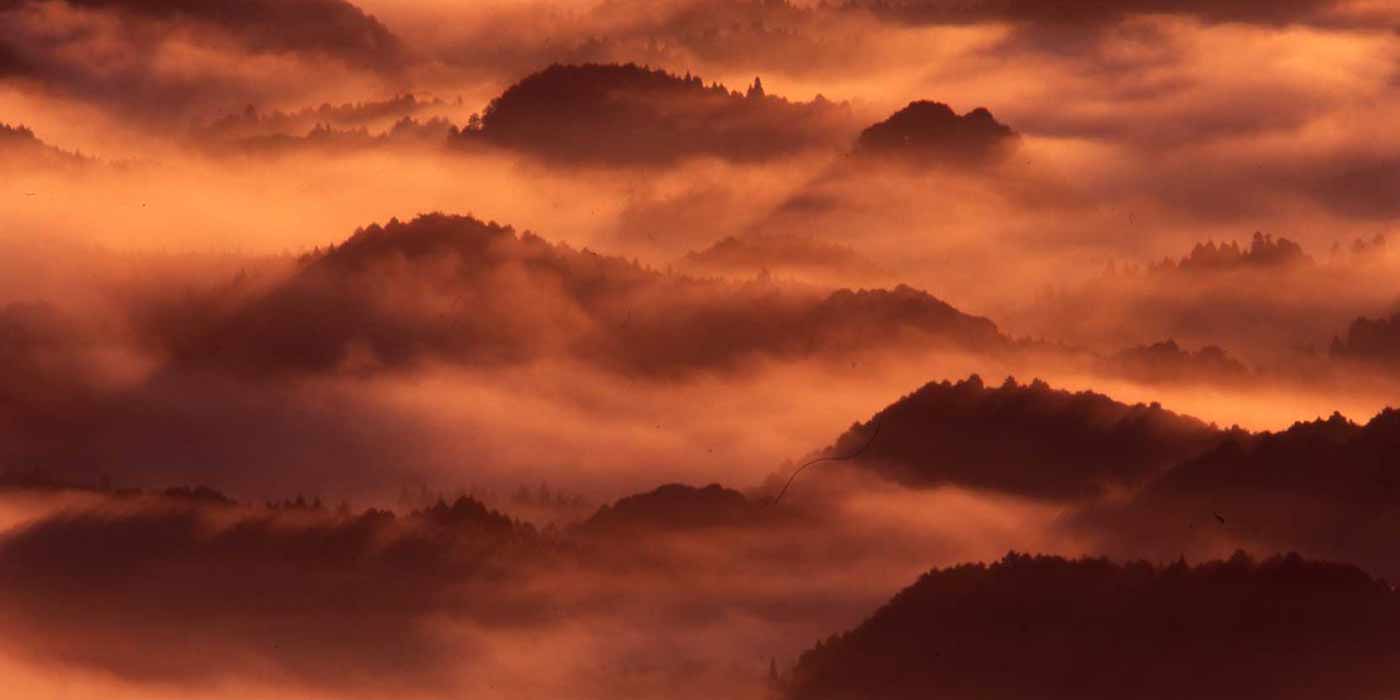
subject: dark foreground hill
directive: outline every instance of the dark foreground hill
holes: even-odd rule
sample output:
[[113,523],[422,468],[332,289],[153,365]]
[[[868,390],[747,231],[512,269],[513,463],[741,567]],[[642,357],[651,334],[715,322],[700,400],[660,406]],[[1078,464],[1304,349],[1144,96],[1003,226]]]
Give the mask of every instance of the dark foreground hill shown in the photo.
[[1400,635],[1400,594],[1352,566],[1306,561],[1294,555],[1257,563],[1240,553],[1228,561],[1165,566],[1012,554],[999,562],[932,570],[853,630],[827,640],[802,655],[788,683],[787,697],[797,700],[883,699],[1018,700],[1226,699],[1311,700],[1340,697],[1377,700],[1400,693]]
[[1223,542],[1265,551],[1298,551],[1307,555],[1354,562],[1388,577],[1400,571],[1394,536],[1400,525],[1400,471],[1393,456],[1400,450],[1400,411],[1386,409],[1361,426],[1340,416],[1299,423],[1280,433],[1234,434],[1214,448],[1175,467],[1126,502],[1095,507],[1074,518],[1086,533],[1093,533],[1108,551],[1129,552],[1139,556],[1170,556]]

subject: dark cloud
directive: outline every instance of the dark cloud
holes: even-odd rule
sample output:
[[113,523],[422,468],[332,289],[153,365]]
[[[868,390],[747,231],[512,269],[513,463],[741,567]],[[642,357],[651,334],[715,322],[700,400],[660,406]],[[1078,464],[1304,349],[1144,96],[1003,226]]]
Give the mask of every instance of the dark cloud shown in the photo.
[[549,161],[567,164],[633,165],[666,164],[690,158],[714,157],[738,161],[760,161],[797,154],[815,148],[832,148],[849,137],[850,113],[845,107],[821,100],[801,104],[765,94],[758,79],[742,96],[716,83],[706,86],[699,77],[675,75],[634,65],[555,65],[522,79],[491,102],[481,117],[479,127],[463,130],[460,143],[464,146],[481,143],[518,150]]
[[243,46],[255,51],[320,53],[368,67],[382,68],[391,66],[403,60],[404,45],[383,24],[353,4],[343,0],[90,0],[60,0],[74,7],[113,12],[119,15],[169,22],[177,26],[187,22],[212,28],[229,33]]
[[403,45],[383,25],[344,0],[259,0],[255,2],[174,0],[19,0],[0,8],[0,78],[17,78],[16,85],[39,94],[98,106],[105,115],[168,126],[182,123],[194,115],[226,110],[231,105],[333,91],[337,84],[359,74],[369,80],[395,80],[409,60]]
[[1342,215],[1371,220],[1391,220],[1400,213],[1400,161],[1400,155],[1391,151],[1351,156],[1339,155],[1319,164],[1300,186],[1301,191]]
[[[6,43],[0,42],[0,79],[29,73],[32,69],[17,48]],[[8,8],[0,6],[0,12],[5,12]]]
[[[860,76],[899,55],[890,45],[884,28],[876,18],[777,0],[604,0],[583,8],[567,3],[483,8],[459,34],[443,40],[434,53],[458,73],[473,78],[519,75],[551,63],[637,63],[731,73],[771,72],[823,79],[832,75]],[[526,23],[529,28],[513,30]]]
[[[248,494],[266,493],[272,481],[279,488],[318,490],[337,493],[360,492],[366,483],[383,489],[428,464],[429,456],[420,454],[412,468],[404,464],[406,445],[424,439],[423,430],[359,393],[309,390],[292,386],[265,386],[260,391],[230,380],[165,371],[134,386],[92,379],[94,359],[79,354],[66,375],[47,374],[6,381],[0,430],[6,435],[0,456],[6,466],[42,468],[48,473],[92,483],[106,474],[121,486],[200,480]],[[274,478],[267,469],[275,464],[296,466]]]
[[962,24],[984,22],[1009,22],[1054,26],[1073,25],[1096,27],[1115,23],[1134,16],[1157,15],[1183,16],[1211,23],[1233,22],[1272,25],[1306,22],[1317,19],[1330,9],[1340,5],[1336,0],[1285,0],[1277,3],[1264,0],[1188,0],[1184,2],[1176,0],[1032,0],[1025,2],[1014,0],[854,0],[846,4],[848,8],[868,10],[882,17],[903,22],[927,24]]
[[[857,18],[830,12],[825,8],[804,6],[783,0],[741,0],[735,2],[708,0],[685,0],[667,3],[640,3],[636,0],[605,0],[590,13],[599,20],[627,18],[632,30],[600,40],[598,48],[633,52],[650,49],[653,57],[743,69],[753,65],[767,65],[792,73],[851,70],[858,67],[879,50],[878,41]],[[637,22],[637,16],[652,16],[651,21]]]
[[1164,699],[1208,695],[1239,698],[1383,697],[1400,689],[1392,667],[1400,649],[1391,630],[1400,620],[1400,594],[1355,567],[1303,560],[1295,555],[1254,562],[1241,553],[1228,561],[1158,566],[1143,562],[1119,564],[1097,559],[1074,560],[1012,554],[999,562],[931,570],[856,628],[824,641],[803,655],[786,683],[786,697],[831,700],[850,698],[1039,698],[1088,700],[1130,697]]

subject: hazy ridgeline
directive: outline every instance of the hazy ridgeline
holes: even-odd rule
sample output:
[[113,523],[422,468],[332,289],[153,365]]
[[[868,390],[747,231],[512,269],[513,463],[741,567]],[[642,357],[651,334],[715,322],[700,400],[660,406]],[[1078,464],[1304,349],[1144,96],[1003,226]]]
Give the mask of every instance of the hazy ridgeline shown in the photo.
[[1392,238],[1400,204],[1399,13],[1385,3],[681,0],[254,0],[0,0],[0,637],[0,696],[88,698],[1125,698],[1389,698],[1400,690],[1396,592],[1400,419],[1400,270]]

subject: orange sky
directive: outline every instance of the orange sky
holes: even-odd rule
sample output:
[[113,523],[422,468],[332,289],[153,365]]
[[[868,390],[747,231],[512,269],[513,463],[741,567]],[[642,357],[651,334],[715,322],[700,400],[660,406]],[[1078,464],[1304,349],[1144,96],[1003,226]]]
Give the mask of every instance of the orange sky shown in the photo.
[[[1393,239],[1400,211],[1400,8],[1368,0],[1031,2],[924,0],[830,3],[771,0],[255,0],[0,0],[0,475],[43,473],[62,483],[148,489],[205,484],[243,503],[232,510],[85,491],[54,496],[0,489],[0,562],[34,563],[35,576],[0,577],[0,633],[26,642],[0,654],[0,682],[39,697],[620,697],[762,697],[770,657],[787,667],[817,639],[852,626],[928,567],[997,559],[1011,547],[1066,555],[1227,556],[1235,546],[1306,553],[1396,571],[1370,534],[1326,542],[1274,517],[1283,503],[1319,528],[1370,533],[1390,516],[1385,495],[1363,525],[1345,518],[1338,485],[1313,494],[1194,492],[1164,471],[1112,483],[1096,498],[1067,502],[956,479],[912,484],[890,463],[856,465],[798,498],[794,519],[759,529],[658,535],[651,552],[570,539],[598,507],[667,483],[720,484],[761,500],[765,485],[927,383],[981,377],[991,393],[1006,377],[1192,415],[1252,449],[1293,425],[1334,414],[1381,432],[1400,383],[1400,260]],[[408,516],[404,494],[466,494],[545,529],[481,580],[463,578],[479,551]],[[90,586],[125,564],[98,559],[50,598],[46,576],[64,577],[63,547],[84,551],[89,526],[167,580],[121,579],[127,607],[102,612]],[[242,562],[254,583],[282,593],[267,608],[190,593],[179,614],[209,617],[208,628],[158,611],[168,582],[213,585],[209,569]],[[1216,537],[1135,519],[1134,507],[1215,509],[1230,501],[1259,520]],[[262,512],[256,504],[302,495],[401,512],[394,524]],[[1002,419],[1005,444],[1060,450],[1037,421],[1065,406],[1031,389]],[[266,552],[313,552],[319,536],[346,542],[314,576],[281,570]],[[381,661],[350,682],[331,671],[367,659],[378,642],[364,630],[400,641],[414,663]],[[1375,444],[1337,425],[1340,474],[1365,474]],[[92,612],[92,621],[51,623],[35,610],[62,605]],[[407,560],[423,566],[388,593],[375,578]],[[801,543],[809,524],[833,545],[830,557]],[[344,599],[314,600],[340,574],[351,580]],[[530,645],[558,662],[545,674],[519,650]],[[560,502],[513,498],[544,483]],[[442,559],[394,552],[392,542],[433,549]],[[142,661],[153,650],[172,650],[169,671]],[[1230,458],[1200,450],[1178,468]],[[304,635],[287,617],[310,600]],[[458,655],[478,660],[480,673],[446,663]],[[378,600],[363,631],[348,622]]]

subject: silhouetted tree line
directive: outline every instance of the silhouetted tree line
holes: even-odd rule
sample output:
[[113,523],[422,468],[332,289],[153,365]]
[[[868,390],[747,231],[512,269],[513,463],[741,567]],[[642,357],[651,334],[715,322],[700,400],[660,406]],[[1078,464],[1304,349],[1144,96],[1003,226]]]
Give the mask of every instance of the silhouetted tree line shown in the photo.
[[[1219,243],[1209,241],[1196,243],[1186,255],[1180,258],[1167,257],[1148,265],[1126,264],[1110,261],[1104,270],[1108,276],[1134,276],[1144,272],[1151,273],[1181,272],[1206,273],[1310,267],[1317,265],[1317,260],[1303,249],[1301,244],[1285,237],[1277,237],[1256,231],[1247,245],[1234,241]],[[1369,239],[1357,238],[1345,245],[1339,241],[1333,243],[1328,259],[1331,264],[1342,264],[1372,256],[1385,250],[1386,240],[1382,234]],[[1343,257],[1343,253],[1350,253],[1350,258]]]
[[858,272],[875,273],[879,268],[874,262],[863,257],[850,246],[799,234],[759,234],[761,235],[727,236],[704,249],[688,252],[682,261],[686,267],[704,272],[760,274],[794,268],[825,269],[847,273]]
[[[710,369],[733,369],[759,356],[834,357],[914,343],[991,351],[1010,347],[991,321],[965,314],[926,293],[902,286],[889,290],[838,290],[827,295],[769,284],[748,285],[662,273],[626,260],[548,243],[534,235],[476,219],[434,214],[360,229],[345,242],[306,256],[296,275],[265,293],[228,308],[216,298],[208,299],[206,314],[171,314],[146,309],[148,337],[167,346],[176,366],[216,368],[268,378],[287,373],[345,371],[355,348],[367,371],[394,370],[431,359],[481,367],[530,361],[547,347],[562,347],[575,357],[626,374],[679,375]],[[532,314],[520,314],[514,291],[536,298]]]
[[1400,312],[1386,318],[1372,319],[1363,317],[1355,319],[1349,326],[1344,337],[1334,337],[1329,349],[1330,356],[1336,360],[1355,361],[1393,369],[1400,366]]
[[1354,239],[1350,244],[1345,246],[1339,241],[1333,243],[1331,254],[1333,258],[1340,257],[1344,251],[1349,253],[1354,257],[1368,257],[1384,253],[1388,247],[1388,240],[1384,234],[1376,234],[1369,239],[1359,237]]
[[1234,241],[1218,245],[1211,241],[1196,244],[1188,255],[1179,261],[1164,260],[1158,267],[1166,270],[1174,269],[1186,272],[1204,272],[1308,264],[1315,263],[1312,257],[1306,254],[1298,243],[1282,237],[1274,239],[1271,235],[1255,232],[1248,247],[1244,248]]
[[666,484],[651,491],[621,498],[611,505],[605,505],[579,527],[585,532],[602,533],[631,532],[636,533],[749,525],[761,514],[760,506],[739,492],[714,484],[701,488],[678,484]]
[[406,115],[385,130],[375,133],[363,126],[346,128],[334,127],[325,123],[317,123],[301,135],[277,133],[261,134],[203,144],[208,148],[222,154],[275,155],[310,148],[326,151],[350,151],[389,146],[416,146],[430,148],[441,147],[455,127],[447,119],[436,117],[422,121]]
[[1099,505],[1076,517],[1085,532],[1094,533],[1113,550],[1161,556],[1220,541],[1250,543],[1260,547],[1296,550],[1308,555],[1353,562],[1389,577],[1400,576],[1400,559],[1394,548],[1394,534],[1400,527],[1400,470],[1393,457],[1400,448],[1400,412],[1387,408],[1361,426],[1336,413],[1325,419],[1296,423],[1285,431],[1257,433],[1235,432],[1210,450],[1177,465],[1124,503]]
[[1019,136],[1009,127],[998,122],[987,109],[979,107],[964,115],[958,115],[946,104],[928,101],[914,101],[883,121],[868,127],[859,134],[856,153],[873,156],[890,156],[921,165],[934,165],[944,162],[967,164],[994,160],[1007,154],[1019,140]]
[[758,160],[794,153],[816,146],[837,144],[850,117],[848,108],[820,99],[800,104],[767,94],[758,78],[743,94],[714,82],[707,86],[698,76],[673,74],[632,64],[592,64],[552,65],[517,82],[491,101],[483,113],[455,135],[460,145],[486,143],[531,153],[545,159],[570,163],[637,164],[664,163],[695,156],[713,156],[736,160]]
[[76,167],[89,164],[93,161],[78,151],[67,151],[49,144],[38,138],[31,129],[23,125],[11,125],[0,121],[0,166],[7,167],[21,166]]
[[1098,393],[1055,390],[1039,379],[1023,386],[1010,377],[998,387],[988,387],[976,374],[963,381],[929,383],[875,414],[869,421],[856,424],[820,455],[850,454],[869,442],[857,465],[915,487],[964,486],[1042,498],[1080,498],[1096,496],[1108,488],[1139,483],[1185,459],[1202,453],[1223,440],[1227,433],[1196,419],[1173,413],[1156,404],[1125,405]]
[[[379,21],[348,0],[65,0],[73,7],[111,12],[124,21],[140,26],[135,20],[149,20],[160,23],[156,28],[167,30],[173,25],[186,29],[216,30],[250,51],[329,56],[348,64],[383,71],[394,70],[404,64],[406,52],[401,40]],[[14,0],[11,5],[38,4],[38,0]]]
[[1100,363],[1101,367],[1110,372],[1140,381],[1157,383],[1168,382],[1200,382],[1221,384],[1240,383],[1254,378],[1254,373],[1243,363],[1229,355],[1224,349],[1213,345],[1204,346],[1193,352],[1182,348],[1173,339],[1156,343],[1133,347],[1117,352]]
[[522,484],[512,493],[510,499],[513,504],[529,507],[568,508],[579,508],[584,506],[588,503],[582,495],[551,488],[546,482],[542,482],[533,488]]
[[1102,559],[1075,560],[1011,553],[999,562],[934,569],[898,594],[857,628],[825,640],[803,654],[784,683],[786,697],[803,700],[947,698],[951,700],[1045,699],[1092,700],[1208,698],[1311,699],[1322,697],[1381,698],[1400,692],[1394,661],[1400,657],[1400,593],[1352,566],[1304,560],[1294,553],[1257,562],[1241,552],[1226,561],[1161,566],[1139,561],[1121,564]]
[[439,98],[421,99],[411,93],[404,93],[384,100],[333,105],[328,103],[291,112],[276,110],[261,112],[251,103],[241,112],[226,114],[207,123],[194,125],[191,130],[200,139],[230,141],[274,134],[295,135],[317,126],[345,129],[364,127],[373,123],[392,119],[396,121],[412,117],[424,111],[450,106],[461,106],[460,97],[452,104]]

